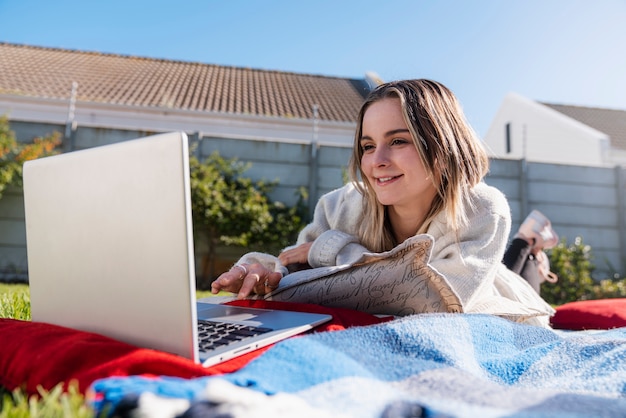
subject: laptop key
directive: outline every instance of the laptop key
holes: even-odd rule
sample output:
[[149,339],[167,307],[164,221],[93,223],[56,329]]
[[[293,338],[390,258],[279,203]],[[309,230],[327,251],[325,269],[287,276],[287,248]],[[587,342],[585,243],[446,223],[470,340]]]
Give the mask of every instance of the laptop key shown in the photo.
[[263,327],[255,327],[241,324],[221,323],[213,321],[198,320],[198,332],[200,348],[206,351],[215,348],[248,338],[257,335],[271,331],[271,329]]

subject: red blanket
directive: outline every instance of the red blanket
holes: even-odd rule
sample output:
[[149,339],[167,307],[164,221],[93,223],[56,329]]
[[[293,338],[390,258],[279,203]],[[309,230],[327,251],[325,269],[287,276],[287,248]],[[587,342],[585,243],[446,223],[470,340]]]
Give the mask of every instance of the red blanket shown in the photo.
[[[114,376],[145,375],[162,375],[189,378],[231,372],[240,368],[259,355],[269,347],[261,349],[224,363],[208,368],[204,368],[187,359],[166,353],[134,346],[99,335],[43,323],[5,319],[0,319],[0,385],[10,390],[21,387],[29,394],[37,393],[38,385],[48,390],[60,383],[78,382],[79,391],[84,392],[95,379]],[[295,311],[328,313],[334,317],[331,321],[318,327],[315,331],[327,331],[344,329],[348,327],[374,324],[387,320],[365,313],[349,310],[312,305],[262,301],[237,301],[230,304],[262,308],[271,308]]]

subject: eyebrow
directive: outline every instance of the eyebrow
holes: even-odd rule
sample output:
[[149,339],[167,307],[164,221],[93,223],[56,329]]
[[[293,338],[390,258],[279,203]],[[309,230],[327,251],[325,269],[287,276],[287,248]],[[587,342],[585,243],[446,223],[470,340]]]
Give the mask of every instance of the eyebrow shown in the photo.
[[[403,128],[398,128],[400,129],[395,129],[387,132],[383,135],[386,137],[392,136],[397,134],[400,133],[409,133],[411,132],[407,129]],[[361,136],[360,141],[365,140],[369,140],[373,139],[370,136],[365,135]]]

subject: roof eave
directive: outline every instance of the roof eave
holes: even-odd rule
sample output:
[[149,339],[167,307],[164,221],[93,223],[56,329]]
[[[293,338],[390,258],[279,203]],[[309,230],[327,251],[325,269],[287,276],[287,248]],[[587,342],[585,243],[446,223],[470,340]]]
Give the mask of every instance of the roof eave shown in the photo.
[[[314,119],[284,118],[272,116],[191,110],[165,107],[143,106],[76,101],[73,120],[80,126],[100,127],[153,132],[160,132],[176,130],[183,130],[187,132],[199,132],[206,136],[212,136],[266,140],[277,140],[285,142],[312,142]],[[68,99],[42,98],[8,94],[0,94],[0,113],[7,113],[10,119],[33,122],[65,125],[68,121],[69,105]],[[322,143],[343,143],[351,142],[356,123],[347,121],[333,121],[317,120],[317,142]]]

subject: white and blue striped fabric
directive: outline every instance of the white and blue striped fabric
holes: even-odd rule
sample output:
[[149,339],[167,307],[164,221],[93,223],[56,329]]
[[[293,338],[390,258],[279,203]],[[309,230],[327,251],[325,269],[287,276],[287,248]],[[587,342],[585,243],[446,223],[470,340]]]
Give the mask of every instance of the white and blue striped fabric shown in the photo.
[[94,405],[99,412],[108,406],[120,416],[159,411],[159,416],[306,417],[582,417],[626,417],[626,327],[603,331],[562,332],[515,323],[494,316],[474,314],[420,314],[377,325],[351,328],[343,331],[324,332],[293,338],[279,343],[240,370],[231,374],[193,379],[132,377],[102,379],[91,387],[97,395]]

